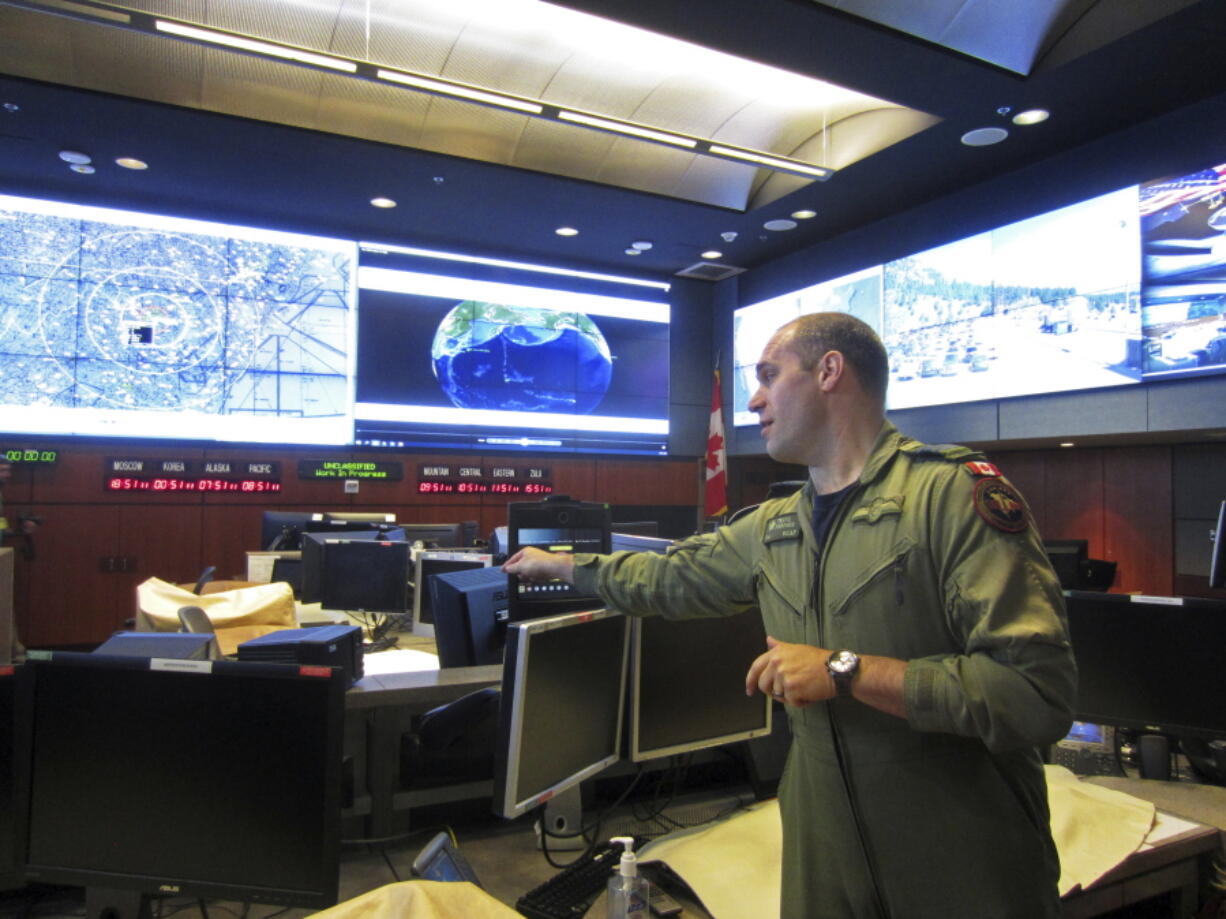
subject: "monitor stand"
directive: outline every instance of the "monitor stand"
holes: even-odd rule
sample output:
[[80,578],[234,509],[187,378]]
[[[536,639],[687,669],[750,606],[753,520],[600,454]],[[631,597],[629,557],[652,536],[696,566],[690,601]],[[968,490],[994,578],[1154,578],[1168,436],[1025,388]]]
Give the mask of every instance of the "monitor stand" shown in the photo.
[[149,897],[141,891],[92,887],[87,887],[85,893],[85,919],[152,919]]
[[542,828],[547,829],[550,835],[548,839],[548,849],[556,851],[573,851],[586,849],[588,844],[581,833],[582,825],[582,798],[580,786],[576,785],[552,797],[545,805],[541,822],[543,826],[537,825],[538,840],[543,842]]

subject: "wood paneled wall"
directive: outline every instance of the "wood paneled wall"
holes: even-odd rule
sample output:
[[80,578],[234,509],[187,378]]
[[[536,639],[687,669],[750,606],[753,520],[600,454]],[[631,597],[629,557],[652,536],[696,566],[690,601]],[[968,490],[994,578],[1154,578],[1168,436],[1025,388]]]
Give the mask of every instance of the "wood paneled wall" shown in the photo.
[[[59,450],[60,462],[46,467],[18,466],[4,496],[10,518],[22,510],[33,510],[45,519],[33,540],[34,558],[23,558],[18,544],[16,611],[21,638],[32,647],[92,645],[104,639],[134,614],[135,586],[151,576],[174,582],[194,582],[205,566],[215,565],[218,579],[245,575],[246,552],[259,547],[261,513],[267,509],[391,511],[403,522],[476,521],[482,537],[506,522],[508,502],[533,498],[496,495],[417,495],[418,465],[481,458],[434,454],[380,455],[331,454],[321,450],[94,445],[54,442],[38,445]],[[515,457],[514,462],[534,461],[550,467],[554,493],[616,505],[647,505],[691,508],[696,522],[701,499],[700,463],[693,459],[557,457]],[[282,464],[282,490],[275,494],[160,492],[104,492],[104,459],[116,456],[251,461],[276,460]],[[402,460],[406,476],[399,482],[361,480],[357,495],[345,495],[341,481],[300,480],[297,476],[298,459],[322,458]]]

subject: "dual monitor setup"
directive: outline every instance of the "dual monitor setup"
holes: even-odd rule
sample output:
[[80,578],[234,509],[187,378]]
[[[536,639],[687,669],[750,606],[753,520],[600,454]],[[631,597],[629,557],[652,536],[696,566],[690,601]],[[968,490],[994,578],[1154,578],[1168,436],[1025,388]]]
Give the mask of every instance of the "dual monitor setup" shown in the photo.
[[[1067,739],[1069,745],[1116,760],[1123,737],[1133,737],[1142,778],[1170,778],[1170,752],[1181,749],[1198,773],[1211,781],[1226,785],[1226,707],[1221,706],[1221,666],[1209,649],[1226,648],[1226,604],[1223,600],[1103,592],[1104,587],[1095,590],[1071,589],[1065,593],[1070,634],[1078,666],[1077,718],[1081,724],[1097,726],[1089,738],[1083,726]],[[1209,562],[1209,587],[1226,590],[1226,501],[1220,503]]]

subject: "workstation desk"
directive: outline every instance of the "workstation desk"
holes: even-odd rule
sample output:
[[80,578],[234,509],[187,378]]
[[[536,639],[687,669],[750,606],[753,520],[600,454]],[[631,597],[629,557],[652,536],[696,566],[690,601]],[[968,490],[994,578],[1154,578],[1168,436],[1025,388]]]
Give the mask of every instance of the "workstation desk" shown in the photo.
[[343,813],[350,837],[358,825],[361,839],[382,839],[408,830],[408,809],[491,795],[492,781],[486,781],[410,790],[401,789],[401,738],[412,729],[414,717],[477,690],[501,684],[502,666],[490,666],[379,673],[364,676],[345,695],[345,754],[351,758],[354,778],[354,801]]

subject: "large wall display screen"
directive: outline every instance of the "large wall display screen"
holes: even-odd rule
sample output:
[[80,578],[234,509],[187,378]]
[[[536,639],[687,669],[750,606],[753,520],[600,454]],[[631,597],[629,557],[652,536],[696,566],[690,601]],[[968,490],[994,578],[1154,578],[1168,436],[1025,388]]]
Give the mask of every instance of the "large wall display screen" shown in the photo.
[[1145,370],[1147,376],[1161,377],[1226,371],[1226,163],[1191,174],[1152,181],[1140,186],[1141,218],[1145,282],[1143,302]]
[[734,315],[734,351],[736,366],[734,424],[757,423],[747,404],[756,386],[754,367],[766,340],[780,324],[799,315],[821,311],[849,312],[870,323],[880,334],[890,356],[889,408],[893,409],[1137,383],[1143,374],[1140,249],[1137,188],[1133,187],[740,309]]
[[356,261],[355,243],[121,211],[0,196],[0,403],[6,431],[52,435],[68,434],[275,443],[346,444],[352,437],[353,290]]
[[662,455],[668,450],[669,304],[611,295],[441,275],[364,263],[358,272],[359,310],[355,424],[355,443],[364,447],[574,451]]

